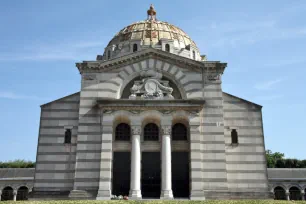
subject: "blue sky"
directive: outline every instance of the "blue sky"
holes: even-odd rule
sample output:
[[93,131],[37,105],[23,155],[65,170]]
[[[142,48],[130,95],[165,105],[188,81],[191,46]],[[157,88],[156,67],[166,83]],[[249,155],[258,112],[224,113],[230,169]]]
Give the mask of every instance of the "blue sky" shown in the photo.
[[291,1],[287,0],[251,1],[240,0],[226,1],[217,0],[211,1],[196,0],[190,1],[176,0],[171,1],[141,0],[134,1],[74,0],[44,0],[30,0],[26,1],[12,0],[1,0],[0,5],[0,127],[1,131],[0,150],[0,161],[19,159],[35,160],[40,114],[40,105],[78,91],[80,87],[80,76],[74,63],[84,60],[94,60],[97,54],[102,54],[105,47],[110,39],[122,28],[132,23],[146,18],[146,12],[151,2],[155,5],[158,19],[176,25],[181,28],[191,36],[198,46],[202,54],[206,54],[209,60],[218,60],[229,64],[223,76],[223,90],[229,93],[254,102],[263,105],[263,114],[266,148],[285,153],[286,157],[294,157],[300,159],[306,159],[305,153],[306,137],[305,131],[306,123],[305,115],[306,103],[305,84],[306,66],[306,0]]

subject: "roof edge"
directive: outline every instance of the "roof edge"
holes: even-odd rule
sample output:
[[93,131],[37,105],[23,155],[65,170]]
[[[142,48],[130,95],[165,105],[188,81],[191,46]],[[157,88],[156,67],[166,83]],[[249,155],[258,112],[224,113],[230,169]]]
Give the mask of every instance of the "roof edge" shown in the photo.
[[66,98],[80,93],[80,92],[81,91],[77,92],[74,93],[63,97],[49,102],[44,104],[40,105],[41,109],[44,105],[45,106],[54,102],[57,102],[58,101]]
[[263,106],[255,103],[242,98],[236,96],[223,91],[223,93],[229,95],[229,96],[237,98],[246,102],[257,106],[261,109]]

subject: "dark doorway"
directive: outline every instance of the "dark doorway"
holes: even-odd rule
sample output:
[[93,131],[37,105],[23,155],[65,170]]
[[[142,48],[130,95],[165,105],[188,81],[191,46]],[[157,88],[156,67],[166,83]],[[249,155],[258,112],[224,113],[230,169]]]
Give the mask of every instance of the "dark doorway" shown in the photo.
[[14,199],[13,190],[11,187],[6,187],[2,190],[2,194],[1,199],[3,201],[12,200]]
[[114,152],[113,155],[113,170],[112,189],[112,194],[117,196],[120,195],[125,196],[125,195],[129,196],[130,184],[130,175],[131,167],[130,152]]
[[25,186],[23,186],[19,188],[17,192],[17,200],[28,200],[28,188]]
[[291,187],[289,190],[290,196],[290,200],[299,200],[303,199],[301,197],[300,189],[296,187]]
[[278,186],[279,187],[275,187],[274,190],[274,196],[275,200],[287,200],[285,191],[282,187]]
[[160,152],[142,152],[142,172],[141,183],[142,197],[147,198],[158,198],[160,197],[161,189],[161,165]]
[[172,186],[173,194],[175,198],[188,198],[189,196],[190,191],[189,187],[190,183],[189,178],[189,153],[187,152],[172,152]]

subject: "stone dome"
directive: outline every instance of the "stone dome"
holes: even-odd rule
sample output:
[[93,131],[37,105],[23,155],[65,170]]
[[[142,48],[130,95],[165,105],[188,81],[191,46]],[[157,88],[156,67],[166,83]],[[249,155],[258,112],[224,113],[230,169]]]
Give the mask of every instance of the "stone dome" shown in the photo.
[[200,60],[200,54],[198,49],[194,41],[181,29],[169,23],[157,20],[156,17],[156,13],[152,5],[148,11],[148,19],[134,23],[125,27],[118,32],[108,44],[106,48],[103,56],[99,57],[106,60],[118,57],[150,47],[173,53],[181,56],[190,58],[196,60]]
[[109,43],[108,46],[114,44],[119,43],[125,41],[138,40],[142,40],[144,45],[154,45],[158,44],[161,39],[174,40],[178,46],[184,48],[189,45],[196,47],[196,45],[192,39],[181,29],[169,23],[161,21],[156,21],[146,20],[144,21],[140,21],[127,26],[118,32],[114,37]]

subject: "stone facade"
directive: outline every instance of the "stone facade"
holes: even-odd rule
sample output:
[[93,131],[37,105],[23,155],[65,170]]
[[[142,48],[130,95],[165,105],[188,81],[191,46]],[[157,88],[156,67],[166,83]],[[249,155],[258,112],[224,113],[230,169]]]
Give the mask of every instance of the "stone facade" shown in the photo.
[[[189,36],[177,27],[156,20],[154,8],[152,6],[147,14],[152,16],[146,21],[133,24],[123,29],[111,40],[102,56],[98,55],[97,61],[84,61],[76,64],[81,76],[81,90],[77,93],[41,106],[41,114],[33,195],[34,198],[57,197],[69,199],[110,199],[115,188],[116,178],[125,172],[118,171],[117,153],[124,153],[131,162],[126,165],[132,167],[124,178],[130,177],[124,187],[132,199],[140,199],[147,196],[145,190],[155,186],[161,199],[172,199],[183,193],[174,182],[174,172],[184,174],[188,193],[188,198],[198,200],[209,199],[270,198],[271,194],[268,188],[261,106],[226,93],[222,92],[222,75],[227,65],[219,61],[208,61],[200,56],[199,50]],[[153,177],[143,173],[149,163],[143,159],[146,153],[157,156],[156,171]],[[175,155],[181,153],[187,156],[187,167],[174,166]],[[177,124],[185,134],[181,140],[175,140],[172,132]],[[117,139],[117,127],[124,123],[126,140]],[[149,133],[153,138],[146,139]],[[181,168],[185,171],[177,172]]]
[[[81,91],[75,94],[42,106],[42,111],[34,187],[35,191],[34,196],[47,191],[69,194],[69,198],[104,199],[110,199],[112,186],[112,159],[113,152],[122,151],[130,151],[137,160],[132,162],[135,173],[132,169],[131,177],[138,180],[131,184],[131,196],[141,197],[139,156],[142,151],[157,151],[162,152],[162,172],[169,172],[162,175],[162,186],[165,186],[165,193],[161,192],[161,197],[172,197],[169,187],[171,179],[171,156],[167,159],[171,151],[185,151],[190,153],[190,199],[265,198],[269,197],[267,174],[265,166],[265,153],[261,111],[261,106],[223,92],[221,85],[221,76],[227,64],[216,61],[196,61],[158,50],[151,48],[119,58],[108,61],[86,61],[76,64],[82,76]],[[151,71],[150,77],[157,75],[171,87],[174,98],[152,99],[129,98],[135,80],[143,80],[141,73]],[[172,135],[166,130],[177,122],[185,123],[189,130],[188,141],[168,141],[167,135]],[[154,122],[161,128],[163,136],[156,142],[144,141],[142,133],[144,126],[149,122]],[[132,137],[131,142],[123,142],[114,140],[114,128],[123,121],[132,127]],[[72,139],[71,144],[65,144],[63,137],[66,128],[72,129]],[[231,129],[237,129],[240,144],[231,144]],[[162,145],[169,143],[166,147]]]

